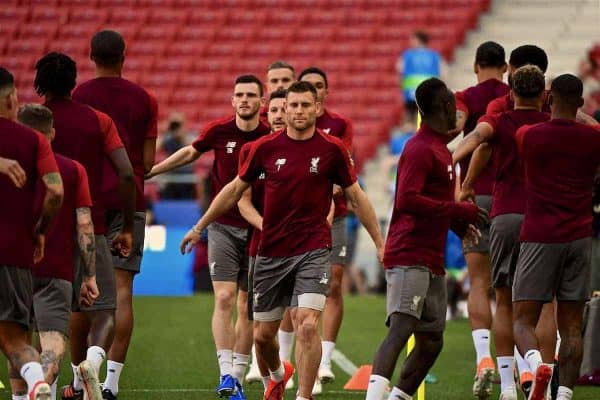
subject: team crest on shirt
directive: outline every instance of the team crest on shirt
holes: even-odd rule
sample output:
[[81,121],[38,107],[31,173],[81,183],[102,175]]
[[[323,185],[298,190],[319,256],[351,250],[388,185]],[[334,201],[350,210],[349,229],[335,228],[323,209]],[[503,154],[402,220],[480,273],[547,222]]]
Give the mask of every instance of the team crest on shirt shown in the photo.
[[331,128],[325,128],[327,129],[323,129],[323,132],[329,135],[331,130]]
[[231,141],[226,144],[226,151],[228,154],[232,154],[236,146],[237,142],[233,141]]
[[313,157],[311,160],[310,173],[314,173],[317,174],[318,172],[318,164],[320,160],[320,157]]
[[284,158],[280,159],[277,159],[275,163],[276,168],[277,166],[277,171],[279,171],[282,166],[285,165],[287,160]]

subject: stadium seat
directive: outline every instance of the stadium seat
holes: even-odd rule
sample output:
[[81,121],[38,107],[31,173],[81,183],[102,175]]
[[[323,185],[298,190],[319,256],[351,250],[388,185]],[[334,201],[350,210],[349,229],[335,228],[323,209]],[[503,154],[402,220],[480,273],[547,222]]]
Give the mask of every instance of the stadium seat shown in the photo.
[[218,26],[224,23],[227,15],[223,10],[214,10],[202,9],[202,12],[192,12],[189,18],[188,25],[196,27],[203,26],[209,26],[214,29],[214,27]]
[[139,28],[137,25],[133,25],[119,24],[109,23],[101,28],[103,29],[108,29],[116,31],[120,33],[128,45],[134,42],[135,38],[136,39]]
[[189,57],[194,56],[198,56],[204,53],[206,47],[208,46],[209,42],[193,41],[175,41],[167,47],[167,56],[178,57],[187,56]]
[[175,37],[180,26],[181,25],[175,24],[159,23],[155,24],[151,23],[146,24],[148,25],[143,25],[138,32],[138,40],[143,41],[158,41],[162,40],[168,42],[172,41]]
[[9,7],[0,7],[0,25],[4,24],[16,26],[16,25],[25,21],[29,14],[29,9],[25,8]]
[[194,61],[194,57],[164,57],[157,60],[154,69],[163,73],[189,73],[193,66]]
[[124,69],[131,71],[137,71],[143,73],[151,71],[154,67],[156,61],[156,57],[153,55],[146,55],[138,56],[127,54],[124,65]]
[[113,24],[128,25],[137,25],[141,24],[145,22],[148,16],[148,11],[143,9],[134,9],[127,7],[115,7],[111,9],[111,13],[109,19],[109,23]]
[[152,8],[150,13],[148,17],[148,24],[164,25],[163,24],[184,26],[186,23],[189,15],[186,11],[182,10],[178,10],[160,9]]
[[149,41],[136,41],[127,46],[127,54],[135,56],[154,56],[158,57],[162,56],[166,46],[166,44],[163,40],[159,40]]
[[188,24],[187,26],[181,27],[177,34],[177,39],[184,41],[204,41],[209,42],[214,36],[215,32],[214,28],[207,26],[191,26]]
[[91,8],[84,5],[85,6],[70,7],[69,12],[69,20],[70,24],[75,24],[79,25],[82,24],[99,25],[105,23],[108,19],[109,15],[108,11],[100,9]]
[[66,9],[57,8],[50,6],[41,6],[37,7],[33,7],[31,11],[30,20],[31,23],[35,23],[37,24],[45,22],[47,23],[62,24],[66,23],[68,19],[68,10]]
[[34,39],[25,39],[13,40],[7,43],[6,50],[6,54],[14,56],[19,56],[25,54],[29,56],[34,56],[39,57],[43,55],[46,50],[47,46],[47,41],[43,38],[36,38]]
[[61,41],[64,39],[84,39],[89,41],[93,34],[99,30],[101,24],[94,22],[89,21],[85,23],[72,23],[64,25],[59,28],[57,36]]
[[243,26],[233,26],[218,30],[216,34],[216,40],[219,42],[228,42],[237,43],[249,41],[253,39],[255,31],[255,27],[251,25],[245,25]]
[[59,3],[61,7],[66,7],[70,8],[74,7],[81,8],[85,7],[91,10],[92,10],[96,7],[97,7],[98,0],[58,0],[58,4]]
[[55,51],[64,53],[75,59],[79,67],[79,60],[86,59],[89,54],[89,44],[90,42],[88,38],[90,36],[83,36],[79,37],[74,37],[51,41],[48,46],[48,51]]

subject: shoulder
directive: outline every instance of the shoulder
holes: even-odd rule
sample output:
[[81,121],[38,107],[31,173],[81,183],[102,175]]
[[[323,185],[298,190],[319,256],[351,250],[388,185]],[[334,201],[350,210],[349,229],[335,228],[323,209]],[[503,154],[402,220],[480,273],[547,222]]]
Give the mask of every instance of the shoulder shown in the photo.
[[408,157],[420,157],[425,156],[431,154],[431,146],[424,139],[423,134],[417,133],[411,138],[407,141],[401,156]]
[[235,116],[226,117],[211,121],[204,127],[203,131],[208,134],[213,133],[219,130],[224,129],[230,129],[235,127]]
[[316,129],[315,134],[316,135],[321,139],[332,146],[332,148],[338,148],[344,151],[346,151],[342,140],[339,138],[332,135],[325,134],[324,132],[319,129]]

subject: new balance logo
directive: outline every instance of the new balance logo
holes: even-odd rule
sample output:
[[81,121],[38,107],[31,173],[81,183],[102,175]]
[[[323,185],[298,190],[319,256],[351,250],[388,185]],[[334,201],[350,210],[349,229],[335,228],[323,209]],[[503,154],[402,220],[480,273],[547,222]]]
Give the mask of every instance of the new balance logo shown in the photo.
[[331,130],[330,128],[325,128],[327,129],[323,129],[323,132],[329,135]]
[[286,161],[286,159],[277,159],[275,164],[277,168],[277,171],[279,171],[282,166],[285,165]]
[[228,154],[232,154],[236,146],[236,142],[231,141],[227,143],[226,147],[226,151]]
[[311,161],[310,173],[318,173],[318,164],[320,160],[320,157],[313,157]]
[[266,178],[266,174],[264,172],[260,174],[258,178],[260,180],[264,180]]

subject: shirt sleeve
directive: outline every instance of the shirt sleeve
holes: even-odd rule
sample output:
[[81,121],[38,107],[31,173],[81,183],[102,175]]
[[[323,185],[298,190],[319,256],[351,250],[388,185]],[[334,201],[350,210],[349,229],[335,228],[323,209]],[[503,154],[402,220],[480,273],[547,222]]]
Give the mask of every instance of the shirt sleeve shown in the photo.
[[60,173],[53,153],[50,145],[47,139],[41,133],[37,132],[36,133],[38,139],[37,154],[37,161],[36,165],[38,174],[41,177],[51,173]]
[[77,168],[78,174],[79,179],[78,180],[76,200],[76,208],[87,207],[92,207],[93,203],[91,197],[87,173],[84,167],[78,162],[74,161]]
[[255,181],[263,171],[263,169],[260,160],[261,154],[261,147],[259,142],[246,143],[242,149],[243,153],[245,148],[248,155],[244,157],[240,156],[238,167],[238,174],[241,180],[249,183]]
[[199,135],[192,144],[193,148],[198,152],[203,153],[214,149],[215,143],[215,137],[213,125],[210,124],[204,128]]
[[124,147],[124,145],[120,137],[114,121],[106,114],[96,110],[94,110],[98,118],[100,126],[101,131],[103,136],[103,140],[104,150],[105,154],[109,154],[115,150]]
[[336,144],[337,154],[337,161],[334,167],[334,174],[333,179],[334,183],[338,185],[344,189],[354,184],[357,180],[357,178],[354,166],[354,162],[351,157],[350,152],[345,146]]
[[251,142],[244,144],[240,151],[238,166],[238,168],[245,162],[248,157],[250,153],[252,142]]
[[158,134],[158,104],[156,98],[148,92],[150,111],[150,118],[147,129],[146,134],[146,139],[153,139],[157,138]]
[[524,125],[519,128],[515,134],[515,139],[519,153],[523,153],[523,146],[525,137],[527,133],[530,129],[532,125]]
[[344,133],[341,138],[342,141],[346,149],[350,152],[352,152],[353,148],[352,144],[353,142],[353,138],[354,134],[353,129],[353,125],[351,121],[347,119],[344,119],[345,124],[345,128]]
[[489,124],[493,129],[495,131],[498,124],[499,116],[502,114],[486,114],[479,118],[478,122],[478,124],[484,122]]
[[457,110],[464,112],[468,117],[469,111],[465,98],[465,94],[463,91],[459,91],[455,93],[456,106]]
[[499,114],[505,111],[507,106],[506,101],[506,96],[502,96],[491,101],[488,105],[486,109],[486,115],[494,115]]

